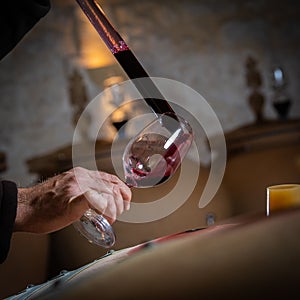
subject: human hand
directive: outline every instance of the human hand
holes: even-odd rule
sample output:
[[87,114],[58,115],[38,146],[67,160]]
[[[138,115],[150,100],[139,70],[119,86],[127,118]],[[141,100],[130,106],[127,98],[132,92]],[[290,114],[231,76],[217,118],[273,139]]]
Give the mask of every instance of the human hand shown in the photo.
[[104,215],[110,223],[114,222],[117,216],[130,207],[131,191],[118,177],[104,172],[88,170],[80,167],[77,167],[51,178],[46,181],[29,188],[18,188],[18,205],[14,231],[23,231],[37,233],[46,233],[55,231],[67,226],[77,220],[83,215],[85,211],[91,208],[97,212]]

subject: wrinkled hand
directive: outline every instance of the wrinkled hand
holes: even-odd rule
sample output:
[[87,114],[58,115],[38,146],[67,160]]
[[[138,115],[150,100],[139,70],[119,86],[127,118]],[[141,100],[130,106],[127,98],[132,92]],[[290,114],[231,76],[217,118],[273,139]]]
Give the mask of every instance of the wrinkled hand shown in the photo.
[[97,212],[104,215],[110,223],[114,222],[117,216],[130,207],[131,193],[130,189],[116,176],[104,172],[87,170],[88,169],[77,167],[68,171],[51,178],[44,182],[29,188],[18,188],[18,205],[14,231],[23,231],[37,233],[46,233],[55,231],[67,226],[77,220],[83,215],[85,211],[91,208]]

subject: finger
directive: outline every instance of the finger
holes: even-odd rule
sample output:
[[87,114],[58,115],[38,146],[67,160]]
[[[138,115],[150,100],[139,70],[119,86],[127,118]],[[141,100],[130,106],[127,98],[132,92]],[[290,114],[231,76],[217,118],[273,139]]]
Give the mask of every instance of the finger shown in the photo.
[[124,203],[122,195],[120,192],[119,188],[116,185],[113,189],[113,195],[116,207],[116,213],[118,217],[124,210]]
[[100,175],[102,179],[107,181],[113,184],[121,184],[123,183],[117,176],[112,174],[99,171]]
[[106,217],[110,224],[114,223],[116,219],[117,211],[117,210],[113,195],[106,194],[105,197],[107,197],[107,206],[105,211],[104,212],[105,217]]
[[99,213],[104,213],[107,208],[108,204],[108,202],[107,198],[104,193],[99,193],[98,191],[94,190],[88,190],[84,195],[86,198],[88,202],[90,208],[92,208]]
[[130,208],[130,202],[132,197],[132,193],[130,189],[126,186],[126,188],[120,188],[120,192],[122,196],[123,200],[124,209],[127,210],[131,209]]
[[105,173],[96,171],[89,170],[85,170],[85,172],[82,172],[78,174],[76,174],[76,177],[80,191],[83,193],[87,192],[89,190],[96,190],[100,192],[102,192],[109,193],[112,187],[112,183],[111,183],[106,179],[104,178],[109,178],[109,176],[105,176],[104,177]]
[[124,210],[128,211],[130,208],[130,201],[123,200],[124,206]]

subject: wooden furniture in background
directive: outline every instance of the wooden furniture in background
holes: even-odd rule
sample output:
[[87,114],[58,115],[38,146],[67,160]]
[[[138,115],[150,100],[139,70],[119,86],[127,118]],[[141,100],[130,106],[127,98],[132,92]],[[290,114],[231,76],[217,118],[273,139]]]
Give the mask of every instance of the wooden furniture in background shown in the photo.
[[266,121],[256,124],[245,126],[226,134],[226,138],[228,158],[224,180],[224,183],[229,190],[232,198],[233,208],[233,214],[236,215],[250,213],[265,212],[266,206],[266,188],[271,185],[285,183],[300,183],[300,120],[278,121]]

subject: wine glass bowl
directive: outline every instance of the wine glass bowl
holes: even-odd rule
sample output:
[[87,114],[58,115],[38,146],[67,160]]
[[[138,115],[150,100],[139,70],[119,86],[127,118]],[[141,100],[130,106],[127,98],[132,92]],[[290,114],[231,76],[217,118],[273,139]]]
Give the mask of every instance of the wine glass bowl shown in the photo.
[[167,113],[161,115],[153,121],[138,134],[130,140],[126,147],[122,158],[126,184],[131,187],[137,187],[139,188],[155,186],[164,182],[170,178],[175,173],[189,149],[193,139],[192,129],[188,122],[179,116],[172,113]]
[[[189,149],[193,140],[193,133],[190,124],[183,118],[173,113],[166,113],[160,115],[130,140],[125,149],[122,158],[123,167],[125,178],[125,182],[129,187],[142,188],[157,186],[168,180],[175,173]],[[114,244],[116,240],[113,229],[106,219],[89,208],[81,218],[80,220],[74,223],[75,228],[91,242],[96,244],[105,248],[110,248]]]

